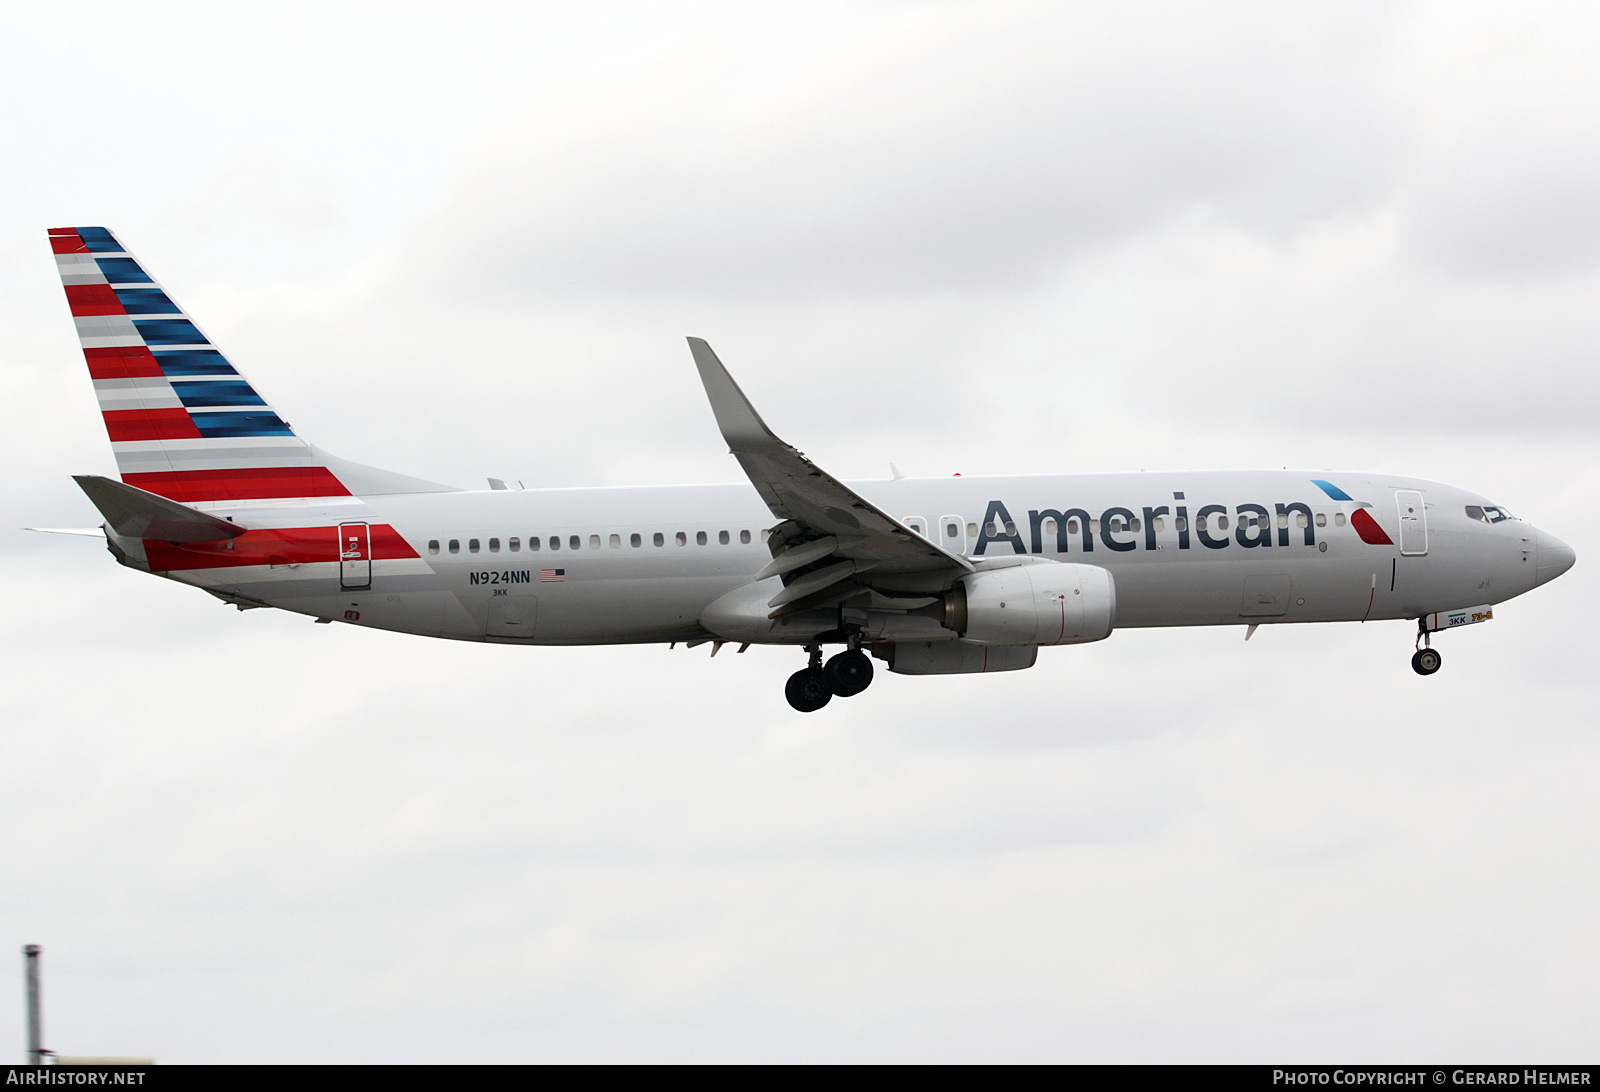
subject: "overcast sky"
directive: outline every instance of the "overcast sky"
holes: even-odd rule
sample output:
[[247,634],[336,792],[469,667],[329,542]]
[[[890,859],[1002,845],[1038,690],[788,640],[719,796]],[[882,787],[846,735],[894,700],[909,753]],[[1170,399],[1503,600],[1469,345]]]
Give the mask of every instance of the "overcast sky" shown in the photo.
[[[1562,1061],[1593,1059],[1600,1044],[1600,643],[1592,632],[1600,476],[1600,8],[1581,4],[279,4],[256,8],[158,3],[7,6],[0,14],[0,352],[5,684],[0,692],[0,941],[45,945],[47,1046],[64,1052],[154,1055],[162,1062],[683,1060]],[[741,481],[706,406],[682,337],[708,337],[775,430],[840,476],[929,475],[1256,466],[1389,470],[1477,489],[1576,547],[1574,571],[1440,642],[1441,673],[1413,675],[1410,623],[1242,629],[1124,631],[1012,675],[879,679],[866,695],[802,717],[780,695],[801,654],[785,650],[529,649],[436,642],[229,608],[196,591],[120,569],[97,543],[15,530],[98,521],[68,475],[115,472],[43,230],[78,223],[111,226],[309,440],[349,458],[475,488],[490,474],[539,486]],[[0,1013],[22,1060],[20,953]]]

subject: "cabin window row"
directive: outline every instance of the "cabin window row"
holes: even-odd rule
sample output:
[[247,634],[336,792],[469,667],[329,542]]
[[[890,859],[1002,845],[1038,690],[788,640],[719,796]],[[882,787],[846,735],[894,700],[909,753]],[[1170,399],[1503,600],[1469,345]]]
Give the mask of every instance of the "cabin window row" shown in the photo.
[[[520,536],[512,536],[504,540],[504,548],[510,552],[551,550],[582,550],[585,545],[585,536],[575,534],[567,536],[528,536],[525,543]],[[587,548],[600,551],[607,542],[612,549],[623,549],[623,535],[613,533],[608,536],[593,534],[587,535]],[[666,532],[655,532],[649,537],[652,547],[665,547],[669,541]],[[478,538],[468,538],[466,542],[466,552],[474,554],[482,552],[484,541]],[[443,549],[451,555],[462,552],[462,540],[453,538],[446,541]],[[731,545],[735,534],[727,530],[716,531],[716,542],[721,545]],[[676,546],[687,546],[690,541],[690,532],[678,531],[673,534],[672,541]],[[640,533],[631,533],[626,544],[632,548],[643,548],[646,538]],[[490,536],[487,540],[487,552],[492,553],[502,552],[502,538]],[[712,538],[707,531],[698,531],[693,534],[694,544],[702,546],[710,544]],[[737,540],[742,546],[752,543],[752,532],[747,529],[737,531]],[[441,553],[441,540],[433,539],[428,541],[428,551],[432,556]]]

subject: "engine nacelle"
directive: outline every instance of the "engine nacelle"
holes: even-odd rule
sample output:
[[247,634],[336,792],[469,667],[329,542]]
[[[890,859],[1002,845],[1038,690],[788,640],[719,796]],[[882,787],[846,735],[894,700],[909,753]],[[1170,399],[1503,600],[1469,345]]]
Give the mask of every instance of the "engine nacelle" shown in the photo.
[[955,627],[966,641],[998,646],[1047,645],[1086,643],[1106,639],[1114,627],[1116,608],[1114,580],[1108,570],[1095,566],[1067,563],[1015,565],[975,573],[963,578],[964,603],[952,603]]

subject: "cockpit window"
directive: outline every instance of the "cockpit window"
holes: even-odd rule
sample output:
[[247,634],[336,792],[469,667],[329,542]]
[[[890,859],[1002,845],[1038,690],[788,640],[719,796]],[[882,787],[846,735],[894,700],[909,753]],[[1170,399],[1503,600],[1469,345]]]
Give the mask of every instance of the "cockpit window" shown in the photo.
[[1465,507],[1466,514],[1470,518],[1492,524],[1514,518],[1508,510],[1499,507],[1470,505]]

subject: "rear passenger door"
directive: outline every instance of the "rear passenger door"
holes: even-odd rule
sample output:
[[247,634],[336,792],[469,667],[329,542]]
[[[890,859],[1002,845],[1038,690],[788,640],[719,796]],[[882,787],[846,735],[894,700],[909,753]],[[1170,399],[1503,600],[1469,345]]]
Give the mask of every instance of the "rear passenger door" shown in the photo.
[[364,522],[339,524],[340,581],[342,589],[370,589],[372,572],[369,525]]

